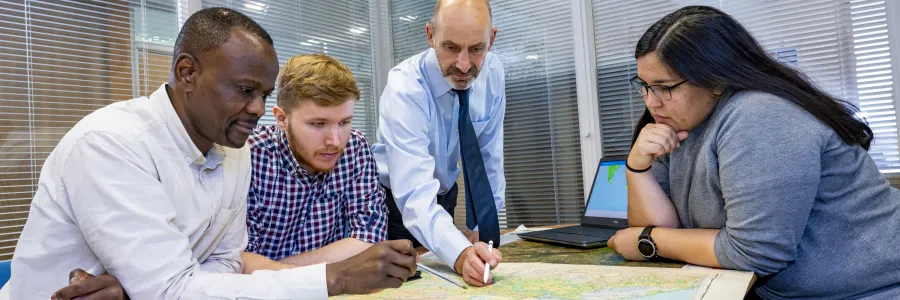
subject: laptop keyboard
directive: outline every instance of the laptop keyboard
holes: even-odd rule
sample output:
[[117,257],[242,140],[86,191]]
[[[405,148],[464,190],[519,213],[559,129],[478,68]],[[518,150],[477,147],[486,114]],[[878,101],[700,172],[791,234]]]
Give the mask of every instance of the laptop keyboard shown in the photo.
[[570,227],[567,227],[550,230],[557,233],[562,233],[580,235],[596,237],[607,239],[613,236],[619,229],[607,228],[596,227],[582,226],[574,226]]

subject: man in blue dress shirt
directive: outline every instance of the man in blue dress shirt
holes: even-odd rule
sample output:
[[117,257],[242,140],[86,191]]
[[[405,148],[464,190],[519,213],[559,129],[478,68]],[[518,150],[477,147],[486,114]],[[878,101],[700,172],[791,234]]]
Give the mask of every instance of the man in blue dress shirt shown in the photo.
[[[497,212],[504,207],[506,185],[503,166],[503,123],[506,105],[503,67],[498,57],[488,52],[498,31],[492,25],[488,0],[438,0],[431,21],[425,26],[430,49],[405,60],[390,71],[387,85],[380,99],[380,115],[377,142],[372,148],[379,171],[379,180],[385,189],[385,199],[389,210],[388,239],[411,239],[416,247],[423,245],[456,270],[470,285],[484,286],[485,262],[493,269],[503,259],[499,250],[489,251],[487,241],[499,246],[499,228]],[[459,164],[461,159],[465,184],[467,233],[461,232],[454,227],[452,214],[455,207],[458,188],[455,182],[461,171]]]

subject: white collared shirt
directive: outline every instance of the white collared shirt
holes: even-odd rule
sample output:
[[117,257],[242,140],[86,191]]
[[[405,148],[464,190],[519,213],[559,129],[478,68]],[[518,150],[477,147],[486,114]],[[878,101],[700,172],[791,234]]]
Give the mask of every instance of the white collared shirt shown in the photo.
[[117,278],[132,299],[327,299],[327,284],[324,264],[279,271],[258,271],[251,275],[241,275],[241,256],[247,244],[246,217],[246,199],[251,176],[249,147],[238,149],[215,146],[204,156],[191,140],[175,111],[163,85],[150,96],[112,104],[87,116],[67,133],[47,159],[41,172],[38,190],[32,202],[29,216],[12,260],[11,299],[48,299],[52,293],[68,284],[68,273],[79,267],[93,274],[108,272]]
[[[380,99],[378,138],[372,149],[377,164],[381,184],[390,188],[403,218],[404,225],[415,238],[452,268],[460,253],[472,245],[454,225],[451,216],[437,203],[436,196],[445,193],[454,186],[459,175],[460,148],[458,126],[460,104],[457,95],[443,76],[434,49],[429,49],[402,62],[390,71],[387,85]],[[469,89],[469,112],[480,148],[497,211],[501,211],[505,204],[506,184],[503,161],[503,124],[506,106],[504,70],[500,58],[489,52],[477,77]]]

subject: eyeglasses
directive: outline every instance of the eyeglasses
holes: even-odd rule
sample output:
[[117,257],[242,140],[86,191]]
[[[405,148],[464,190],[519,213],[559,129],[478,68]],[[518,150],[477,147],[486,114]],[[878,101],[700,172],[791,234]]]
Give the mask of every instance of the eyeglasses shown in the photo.
[[648,91],[652,91],[658,98],[665,100],[671,100],[671,91],[677,87],[688,81],[684,80],[676,84],[670,86],[654,85],[649,85],[638,77],[639,76],[635,76],[629,80],[633,88],[638,91],[641,95],[646,96],[648,95]]

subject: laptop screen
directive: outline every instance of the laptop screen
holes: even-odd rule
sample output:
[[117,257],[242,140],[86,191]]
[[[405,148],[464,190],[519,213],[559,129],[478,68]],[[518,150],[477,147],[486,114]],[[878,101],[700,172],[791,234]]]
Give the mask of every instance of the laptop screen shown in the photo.
[[627,194],[625,169],[625,160],[616,160],[614,161],[602,161],[596,174],[585,213],[585,217],[615,218],[618,219],[627,219]]

